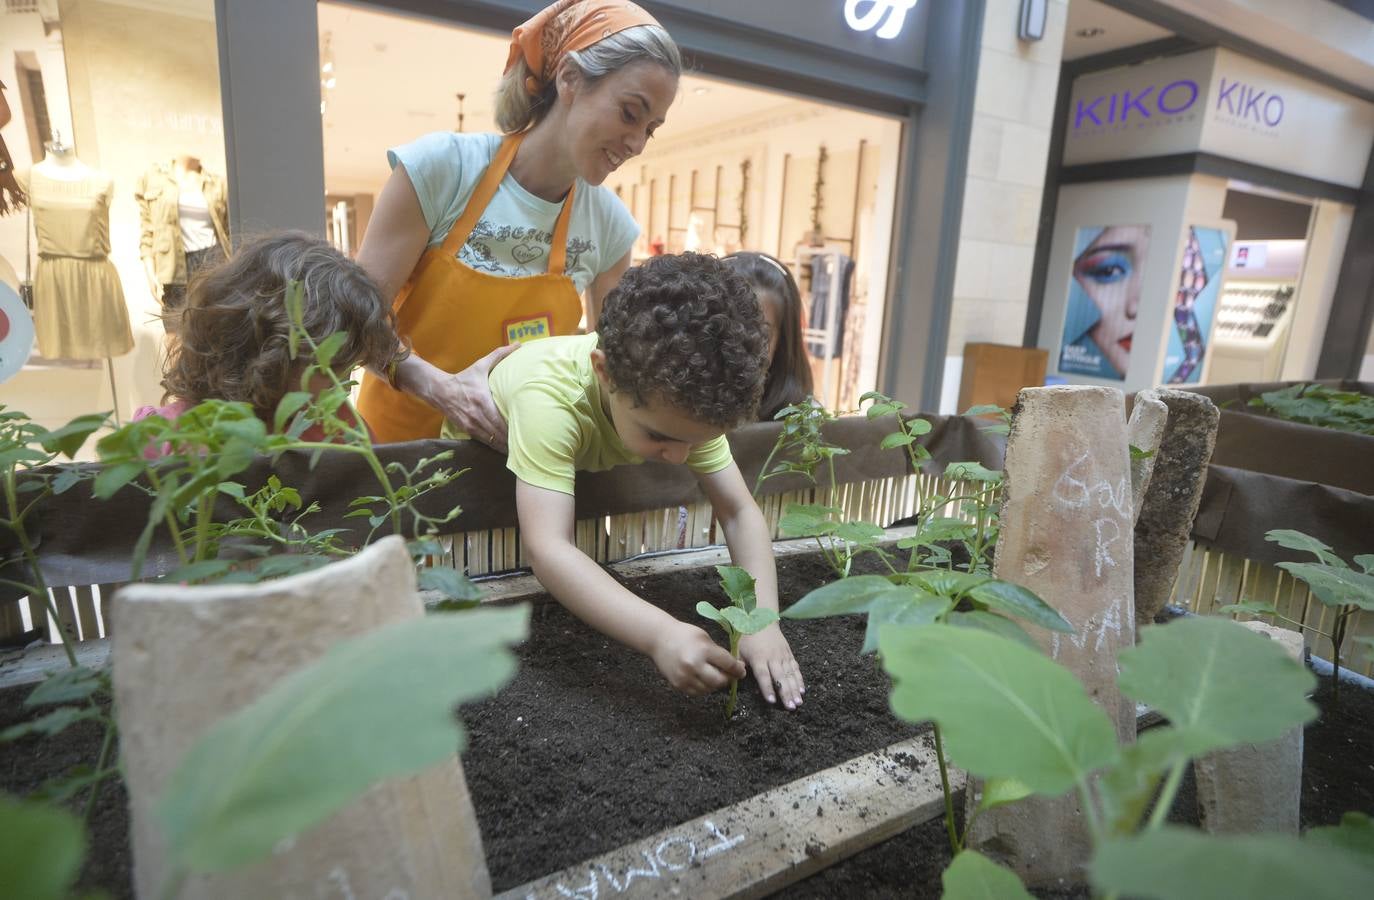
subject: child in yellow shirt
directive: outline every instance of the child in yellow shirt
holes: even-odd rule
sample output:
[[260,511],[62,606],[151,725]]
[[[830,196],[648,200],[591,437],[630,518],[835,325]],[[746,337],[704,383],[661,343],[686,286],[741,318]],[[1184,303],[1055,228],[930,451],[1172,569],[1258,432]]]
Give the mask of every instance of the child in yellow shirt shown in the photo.
[[553,597],[588,624],[649,657],[672,687],[694,696],[711,692],[752,670],[765,699],[792,709],[801,704],[805,682],[778,624],[740,641],[741,663],[713,641],[701,627],[678,620],[630,592],[576,548],[574,537],[574,477],[577,470],[598,471],[651,459],[690,467],[713,506],[734,562],[754,575],[759,606],[778,609],[776,574],[770,537],[764,520],[732,458],[724,431],[754,418],[766,375],[769,344],[765,322],[750,284],[715,257],[690,253],[653,258],[628,272],[604,300],[597,333],[532,341],[499,363],[489,376],[492,395],[509,428],[508,467],[517,477],[516,500],[522,539],[536,576]]

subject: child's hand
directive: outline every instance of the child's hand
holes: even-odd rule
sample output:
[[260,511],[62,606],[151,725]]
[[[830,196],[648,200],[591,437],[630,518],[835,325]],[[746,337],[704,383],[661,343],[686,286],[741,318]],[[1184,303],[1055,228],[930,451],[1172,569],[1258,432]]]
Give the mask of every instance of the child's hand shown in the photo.
[[775,684],[779,687],[776,692],[786,709],[794,709],[801,704],[805,688],[801,672],[788,643],[776,623],[758,633],[741,637],[739,645],[741,658],[745,661],[752,672],[766,700],[770,703],[775,702]]
[[733,658],[728,651],[716,644],[702,628],[682,622],[677,622],[659,636],[650,654],[657,668],[673,687],[692,696],[707,694],[725,686],[732,680],[745,676],[745,664]]

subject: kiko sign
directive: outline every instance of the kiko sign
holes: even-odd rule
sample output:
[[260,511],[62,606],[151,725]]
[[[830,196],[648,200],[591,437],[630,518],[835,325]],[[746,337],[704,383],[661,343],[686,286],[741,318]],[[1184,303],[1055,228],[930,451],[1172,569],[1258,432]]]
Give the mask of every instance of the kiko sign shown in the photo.
[[1351,187],[1360,185],[1374,139],[1374,106],[1226,50],[1215,49],[1082,77],[1073,84],[1064,152],[1065,165],[1143,158],[1193,152],[1206,152]]

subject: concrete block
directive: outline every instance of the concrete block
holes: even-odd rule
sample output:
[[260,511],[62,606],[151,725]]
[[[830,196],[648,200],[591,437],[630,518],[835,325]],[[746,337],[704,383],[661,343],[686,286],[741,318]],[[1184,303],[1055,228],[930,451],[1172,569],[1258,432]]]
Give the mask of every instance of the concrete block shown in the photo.
[[[994,574],[1033,590],[1075,626],[1074,634],[1064,635],[1030,629],[1048,653],[1074,673],[1115,724],[1119,741],[1135,739],[1135,705],[1121,695],[1116,684],[1116,652],[1134,643],[1131,476],[1123,398],[1119,389],[1068,386],[1024,389],[1019,393],[1006,453],[1006,480]],[[1090,850],[1087,826],[1074,794],[1057,799],[1034,798],[981,815],[974,827],[969,845],[1006,860],[1029,885],[1054,885],[1064,880],[1081,881]]]
[[[1263,744],[1251,744],[1209,754],[1194,761],[1199,819],[1204,829],[1213,833],[1245,833],[1268,832],[1298,835],[1303,763],[1303,730],[1299,726],[1277,740]],[[1240,623],[1280,643],[1293,659],[1302,661],[1304,648],[1303,636],[1299,633],[1256,621]]]
[[[197,738],[211,725],[258,697],[283,677],[317,659],[338,642],[423,613],[411,560],[400,538],[388,537],[354,556],[315,571],[262,584],[210,586],[132,585],[119,592],[113,605],[112,674],[131,813],[135,887],[139,898],[157,898],[167,872],[166,843],[154,812],[163,786]],[[381,783],[316,827],[287,841],[270,860],[246,869],[188,879],[178,897],[199,900],[256,897],[490,897],[491,889],[477,824],[457,754],[452,759],[412,777]]]
[[1135,569],[1135,599],[1137,625],[1149,625],[1168,601],[1200,502],[1208,464],[1214,447],[1219,412],[1211,400],[1199,394],[1169,389],[1159,389],[1153,393],[1168,407],[1168,416],[1152,476],[1135,527],[1135,558],[1143,563]]
[[1168,416],[1168,407],[1158,396],[1154,390],[1137,392],[1128,426],[1129,441],[1132,446],[1150,455],[1131,461],[1131,476],[1133,500],[1133,522],[1138,521],[1143,507],[1145,494],[1151,479]]

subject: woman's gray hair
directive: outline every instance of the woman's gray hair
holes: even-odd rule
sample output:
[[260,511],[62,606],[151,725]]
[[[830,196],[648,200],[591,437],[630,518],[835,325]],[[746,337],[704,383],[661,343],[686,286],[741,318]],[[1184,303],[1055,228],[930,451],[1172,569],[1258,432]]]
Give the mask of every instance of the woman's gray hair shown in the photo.
[[[580,51],[568,51],[567,56],[577,67],[586,83],[592,84],[629,64],[642,61],[657,63],[677,77],[682,73],[681,57],[676,44],[664,29],[655,25],[638,25],[619,31]],[[557,98],[556,82],[552,76],[537,95],[531,96],[526,89],[526,80],[532,74],[521,56],[503,77],[496,94],[495,105],[497,126],[506,134],[519,133],[537,123],[553,106]]]

